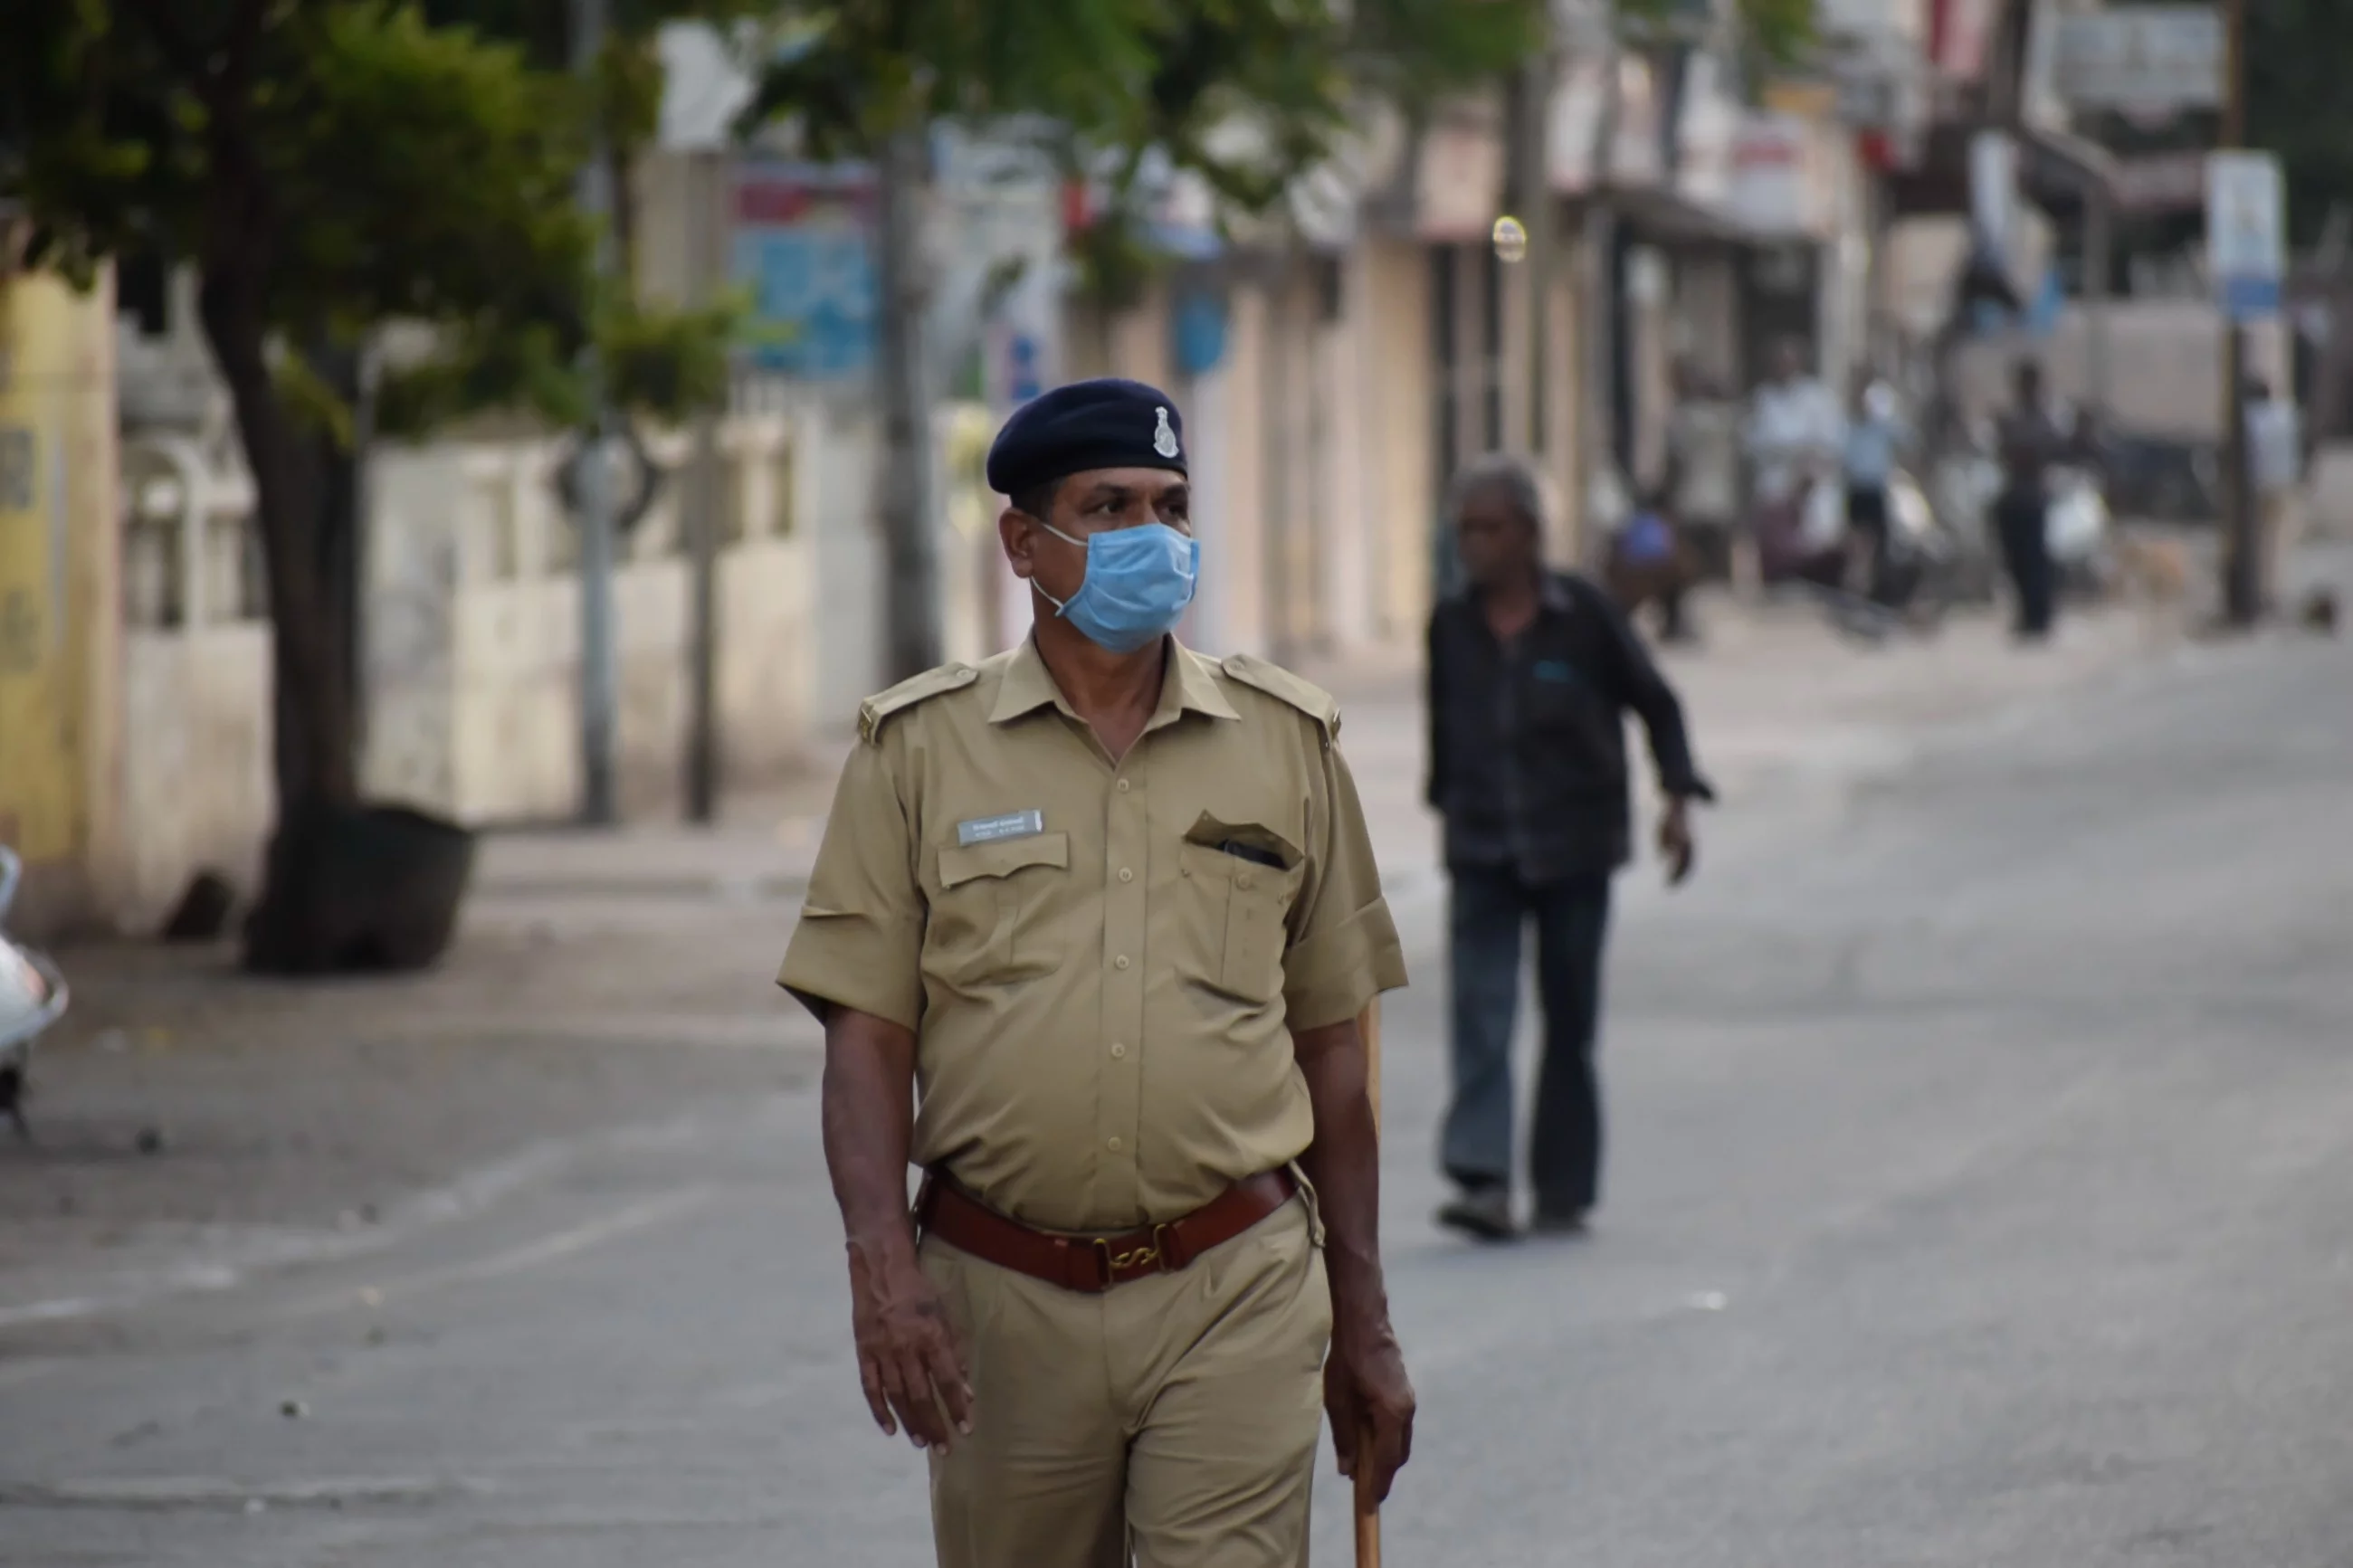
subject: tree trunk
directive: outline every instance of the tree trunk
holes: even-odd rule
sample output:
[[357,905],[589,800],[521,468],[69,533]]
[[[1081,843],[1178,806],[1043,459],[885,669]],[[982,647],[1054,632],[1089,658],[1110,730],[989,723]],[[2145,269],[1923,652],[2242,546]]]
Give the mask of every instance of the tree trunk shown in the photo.
[[327,466],[294,429],[278,396],[266,355],[267,321],[257,280],[232,268],[208,266],[198,300],[205,330],[230,393],[253,484],[273,633],[278,817],[266,861],[265,881],[246,925],[246,963],[271,973],[304,973],[358,968],[413,968],[433,961],[449,941],[472,865],[472,837],[452,825],[403,808],[364,808],[358,798],[353,659],[350,636],[355,607],[329,574],[357,563],[332,558],[356,542],[322,526]]
[[887,680],[902,680],[942,662],[937,537],[931,510],[933,449],[923,332],[925,286],[921,216],[928,155],[922,129],[896,132],[885,142],[877,163],[880,214],[878,245],[882,310],[880,333],[882,431],[881,508],[887,562]]
[[280,722],[293,731],[280,736],[276,750],[280,813],[298,805],[357,804],[353,709],[342,674],[345,663],[321,557],[316,522],[317,486],[278,395],[266,354],[266,321],[256,287],[207,272],[198,296],[204,328],[232,399],[244,453],[252,478],[271,621]]

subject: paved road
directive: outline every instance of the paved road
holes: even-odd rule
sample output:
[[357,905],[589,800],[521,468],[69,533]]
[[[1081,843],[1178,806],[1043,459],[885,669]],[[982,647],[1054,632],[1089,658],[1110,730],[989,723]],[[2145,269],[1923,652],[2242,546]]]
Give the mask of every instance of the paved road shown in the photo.
[[[1395,1564],[1862,1568],[2198,1563],[2344,1568],[2353,1529],[2353,658],[2332,645],[2198,653],[2021,718],[1950,733],[1907,766],[1837,789],[1814,780],[1720,819],[1699,886],[1669,900],[1642,874],[1625,884],[1609,1044],[1617,1153],[1602,1226],[1588,1241],[1473,1251],[1430,1231],[1429,1136],[1440,1080],[1434,909],[1412,916],[1423,984],[1390,1011],[1389,1256],[1398,1311],[1425,1403],[1419,1454],[1390,1512]],[[370,1254],[310,1265],[131,1313],[0,1331],[0,1561],[50,1565],[591,1568],[914,1564],[926,1560],[919,1463],[869,1428],[848,1369],[833,1225],[805,1087],[698,1123],[612,1141],[499,1204]],[[1326,1507],[1317,1560],[1345,1562],[1340,1517]]]

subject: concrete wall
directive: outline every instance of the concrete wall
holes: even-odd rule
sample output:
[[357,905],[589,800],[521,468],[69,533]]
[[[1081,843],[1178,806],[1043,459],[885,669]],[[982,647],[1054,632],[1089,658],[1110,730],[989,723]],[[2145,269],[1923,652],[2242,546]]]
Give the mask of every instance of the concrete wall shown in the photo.
[[117,524],[123,563],[121,679],[117,701],[124,735],[120,795],[125,826],[121,868],[109,901],[112,925],[131,933],[150,934],[165,919],[196,872],[214,870],[248,897],[259,889],[264,847],[274,816],[272,637],[265,616],[251,528],[252,488],[226,451],[190,437],[153,435],[126,440],[122,461],[124,504]]
[[[366,789],[477,823],[559,819],[575,811],[579,796],[579,598],[575,537],[551,488],[559,449],[549,441],[441,444],[384,452],[375,465],[365,663],[369,715],[362,773]],[[718,704],[723,776],[733,785],[757,784],[792,766],[818,716],[814,706],[819,623],[810,564],[819,468],[814,417],[761,414],[728,419],[719,437],[726,499],[718,585]],[[681,552],[675,481],[624,542],[614,584],[619,668],[617,776],[625,814],[668,809],[681,790],[687,722],[688,565]],[[652,442],[655,458],[672,469],[687,456],[683,437]]]
[[248,898],[259,889],[264,848],[274,814],[271,635],[263,621],[237,616],[174,627],[132,626],[124,633],[122,696],[125,746],[121,799],[128,829],[121,879],[111,901],[111,924],[131,934],[151,934],[160,927],[198,870],[215,870]]
[[[2217,313],[2201,300],[2116,300],[2107,307],[2108,416],[2113,427],[2139,434],[2211,441],[2221,428],[2221,328]],[[1969,343],[1958,358],[1958,373],[1968,406],[1982,414],[2007,399],[2010,365],[2023,355],[2042,361],[2053,391],[2079,403],[2089,395],[2089,325],[2084,310],[2071,306],[2047,338],[2013,333]],[[2284,384],[2284,342],[2276,321],[2248,329],[2248,370]]]

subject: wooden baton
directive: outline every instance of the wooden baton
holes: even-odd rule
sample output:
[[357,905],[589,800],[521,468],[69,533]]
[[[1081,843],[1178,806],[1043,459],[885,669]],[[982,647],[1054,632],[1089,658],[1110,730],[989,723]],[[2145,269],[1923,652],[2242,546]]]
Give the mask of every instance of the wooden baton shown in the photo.
[[[1354,1531],[1356,1568],[1381,1568],[1380,1506],[1372,1488],[1372,1444],[1369,1432],[1357,1434],[1354,1481]],[[1359,1016],[1358,1024],[1366,1060],[1367,1093],[1377,1133],[1380,1120],[1381,1083],[1380,1013],[1377,997]]]

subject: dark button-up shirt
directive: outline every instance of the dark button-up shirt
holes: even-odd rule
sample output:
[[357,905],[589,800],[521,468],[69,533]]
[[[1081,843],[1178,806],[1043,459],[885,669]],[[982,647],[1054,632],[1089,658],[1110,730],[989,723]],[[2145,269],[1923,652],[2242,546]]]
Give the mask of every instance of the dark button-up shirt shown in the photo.
[[1680,703],[1615,603],[1595,585],[1571,574],[1547,574],[1535,621],[1506,643],[1494,636],[1475,590],[1450,597],[1436,608],[1428,629],[1429,803],[1443,816],[1449,867],[1511,867],[1530,882],[1613,871],[1631,857],[1631,819],[1623,716],[1630,710],[1645,725],[1661,786],[1670,795],[1715,798],[1693,761]]

